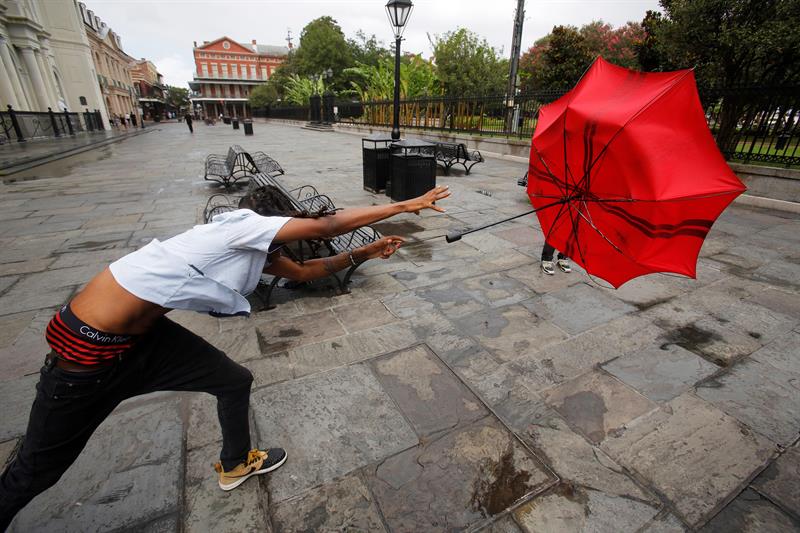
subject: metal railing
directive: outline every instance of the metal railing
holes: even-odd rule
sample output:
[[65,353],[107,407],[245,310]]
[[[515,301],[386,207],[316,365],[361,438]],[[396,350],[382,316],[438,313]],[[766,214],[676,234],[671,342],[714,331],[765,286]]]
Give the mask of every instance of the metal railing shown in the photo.
[[261,118],[269,118],[287,120],[306,121],[310,120],[310,106],[271,106],[263,108],[257,108],[253,110],[253,116]]
[[[517,95],[511,106],[507,105],[506,97],[501,95],[477,97],[437,97],[402,100],[400,104],[400,126],[404,128],[445,131],[456,133],[468,133],[480,135],[531,138],[534,129],[539,108],[563,95],[564,91],[544,91]],[[337,102],[338,114],[341,123],[346,124],[392,127],[393,101],[357,102]]]
[[714,135],[720,149],[727,159],[743,163],[755,162],[788,166],[800,165],[800,87],[747,87],[727,89],[701,89],[700,93],[709,127]]
[[[800,166],[800,87],[744,87],[721,90],[712,88],[699,90],[709,127],[726,159],[745,163],[754,162],[788,166]],[[535,128],[539,109],[563,95],[567,91],[540,91],[517,95],[509,107],[504,96],[462,97],[436,97],[400,100],[400,128],[512,138],[529,139]],[[336,104],[335,120],[342,126],[370,126],[392,128],[393,101],[364,102],[340,99]],[[311,120],[310,106],[281,106],[256,110],[254,116],[280,119]]]
[[55,138],[68,136],[85,131],[91,131],[104,129],[99,111],[91,112],[87,110],[80,113],[63,111],[58,113],[51,110],[44,112],[16,111],[9,104],[6,111],[0,111],[0,141],[5,142],[24,142],[30,139]]

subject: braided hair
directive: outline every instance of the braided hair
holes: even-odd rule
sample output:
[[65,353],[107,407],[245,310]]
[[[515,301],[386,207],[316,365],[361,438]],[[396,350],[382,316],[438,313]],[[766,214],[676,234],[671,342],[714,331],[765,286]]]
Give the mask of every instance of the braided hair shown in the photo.
[[323,207],[313,213],[306,210],[299,211],[295,207],[278,188],[272,185],[266,185],[254,189],[241,198],[238,205],[239,208],[249,209],[263,216],[278,216],[298,218],[317,218],[334,214],[335,212]]

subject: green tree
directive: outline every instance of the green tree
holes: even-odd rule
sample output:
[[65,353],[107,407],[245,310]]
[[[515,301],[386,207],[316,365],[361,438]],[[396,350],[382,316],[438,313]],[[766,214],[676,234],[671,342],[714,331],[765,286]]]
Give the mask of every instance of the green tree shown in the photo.
[[[643,23],[647,33],[639,54],[640,62],[650,70],[669,70],[694,67],[701,93],[708,104],[712,93],[708,88],[727,89],[738,86],[795,86],[800,84],[800,34],[797,30],[797,22],[800,18],[800,0],[660,0],[663,16],[648,11]],[[748,122],[763,109],[758,98],[728,91],[720,101],[719,121],[716,126],[716,140],[722,151],[732,151],[737,124],[741,120]],[[789,108],[784,108],[779,115],[791,112]]]
[[284,88],[284,98],[288,103],[302,106],[309,105],[310,97],[314,94],[322,95],[327,90],[324,81],[319,78],[312,80],[305,77],[301,77],[297,75],[291,75],[288,80]]
[[253,109],[266,107],[276,102],[278,98],[278,91],[275,83],[270,80],[270,81],[264,84],[258,85],[250,91],[248,102]]
[[[388,58],[381,61],[377,66],[362,64],[346,69],[345,73],[353,79],[351,83],[353,91],[361,101],[370,101],[389,100],[393,99],[394,81],[394,61]],[[402,99],[411,99],[425,96],[441,94],[441,88],[432,63],[417,55],[406,55],[401,58],[400,79],[400,94]]]
[[285,95],[285,88],[290,78],[294,75],[299,75],[299,68],[297,59],[297,55],[294,50],[290,50],[290,51],[283,63],[280,64],[276,70],[275,69],[269,79],[269,80],[277,90],[278,98],[283,99]]
[[544,53],[550,43],[551,33],[537,40],[531,48],[530,48],[521,56],[519,65],[520,87],[522,91],[529,91],[537,88],[535,85],[538,80],[535,74],[545,68],[544,57]]
[[580,78],[594,58],[587,45],[585,37],[574,26],[555,26],[552,31],[546,44],[541,52],[540,63],[537,69],[529,73],[530,86],[535,89],[544,90],[557,90],[571,88]]
[[303,28],[300,38],[300,45],[293,59],[297,62],[295,75],[304,76],[315,75],[332,68],[334,75],[333,86],[340,88],[344,86],[345,78],[342,73],[345,69],[354,65],[352,50],[336,20],[328,16],[323,16],[312,21]]
[[437,36],[433,44],[437,75],[443,86],[446,94],[452,96],[465,96],[504,93],[508,74],[508,61],[500,57],[498,53],[486,40],[469,30],[461,28],[453,32],[445,33],[442,37]]
[[797,30],[797,23],[800,18],[800,0],[660,0],[664,16],[648,12],[643,23],[647,31],[645,52],[647,64],[655,70],[666,70],[695,67],[699,83],[705,86],[728,87],[739,85],[787,85],[800,83],[800,34]]
[[593,59],[599,56],[610,62],[623,67],[635,69],[639,69],[638,48],[644,38],[644,31],[641,24],[636,22],[629,22],[625,25],[615,29],[611,25],[599,20],[585,25],[578,31],[584,38],[586,47]]
[[186,88],[177,87],[168,85],[166,91],[165,99],[168,106],[172,106],[176,109],[184,109],[188,107],[190,103],[189,100],[189,90]]
[[362,30],[358,30],[354,39],[348,39],[348,45],[350,48],[354,64],[377,66],[381,64],[381,62],[392,58],[392,53],[374,34],[368,37]]
[[639,52],[646,35],[642,25],[636,22],[630,22],[616,29],[600,20],[584,25],[579,29],[569,26],[556,26],[551,33],[539,40],[520,58],[520,73],[523,90],[542,89],[565,89],[574,85],[596,57],[601,56],[609,62],[628,68],[639,69]]

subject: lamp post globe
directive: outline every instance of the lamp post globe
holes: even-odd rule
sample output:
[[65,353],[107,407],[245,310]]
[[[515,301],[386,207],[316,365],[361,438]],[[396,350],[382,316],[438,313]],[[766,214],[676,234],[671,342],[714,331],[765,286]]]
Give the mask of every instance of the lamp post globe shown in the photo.
[[400,139],[399,120],[400,82],[400,52],[402,35],[407,23],[413,9],[413,4],[411,0],[389,0],[386,5],[387,15],[391,24],[395,38],[395,70],[393,112],[393,125],[391,135],[392,139],[396,141]]

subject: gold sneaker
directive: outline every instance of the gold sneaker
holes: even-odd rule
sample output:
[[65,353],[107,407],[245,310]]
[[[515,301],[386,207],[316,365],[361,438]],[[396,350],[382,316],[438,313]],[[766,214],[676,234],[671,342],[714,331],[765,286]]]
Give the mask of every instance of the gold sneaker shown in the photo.
[[281,448],[272,448],[267,450],[254,449],[249,452],[246,461],[241,463],[231,470],[226,472],[223,468],[221,463],[217,462],[214,467],[219,476],[219,485],[222,490],[228,491],[237,487],[252,476],[267,473],[273,471],[281,466],[287,460],[287,453]]

